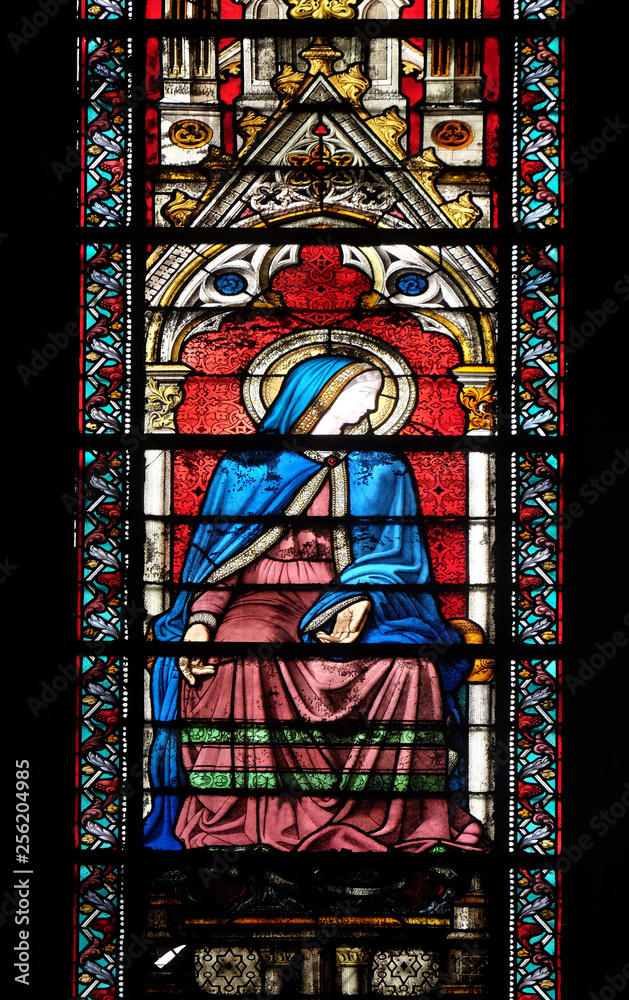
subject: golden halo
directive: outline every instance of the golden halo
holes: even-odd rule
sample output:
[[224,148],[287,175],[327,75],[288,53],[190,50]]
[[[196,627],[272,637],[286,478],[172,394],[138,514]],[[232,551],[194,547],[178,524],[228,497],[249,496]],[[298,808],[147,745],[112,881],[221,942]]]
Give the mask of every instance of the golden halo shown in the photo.
[[380,395],[378,409],[349,430],[349,434],[360,434],[372,431],[379,435],[395,434],[406,424],[416,406],[417,392],[413,374],[408,364],[395,348],[367,334],[354,331],[334,329],[313,329],[285,336],[264,348],[250,363],[243,385],[243,401],[249,415],[256,424],[260,423],[279,392],[285,377],[297,364],[309,358],[331,353],[366,361],[382,372],[384,381]]

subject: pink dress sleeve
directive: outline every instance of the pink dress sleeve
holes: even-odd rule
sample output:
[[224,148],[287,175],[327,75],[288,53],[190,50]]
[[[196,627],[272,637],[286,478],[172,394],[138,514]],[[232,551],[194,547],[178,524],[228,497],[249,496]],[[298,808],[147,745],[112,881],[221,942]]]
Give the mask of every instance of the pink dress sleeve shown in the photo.
[[239,574],[235,573],[223,581],[223,587],[205,590],[195,599],[190,608],[188,624],[202,623],[211,628],[216,628],[221,616],[233,596],[233,588],[238,581]]
[[[210,588],[197,596],[191,605],[188,624],[203,623],[213,630],[218,629],[225,611],[231,605],[218,641],[229,638],[237,641],[242,638],[242,613],[258,638],[258,631],[276,619],[272,607],[266,607],[259,594],[249,603],[241,597],[233,604],[234,588],[238,581],[251,587],[286,584],[325,584],[334,576],[329,531],[325,528],[303,526],[298,529],[288,528],[282,538],[266,552],[242,570],[225,579],[220,588]],[[299,620],[318,595],[299,591],[293,594],[289,607],[282,607],[280,615],[289,632],[281,638],[298,641],[296,629]],[[327,479],[307,511],[307,516],[327,516],[330,505],[330,488]],[[268,591],[267,597],[270,602],[283,598]],[[230,616],[236,620],[235,631],[226,628],[229,624]],[[264,621],[258,621],[256,615],[262,613]]]

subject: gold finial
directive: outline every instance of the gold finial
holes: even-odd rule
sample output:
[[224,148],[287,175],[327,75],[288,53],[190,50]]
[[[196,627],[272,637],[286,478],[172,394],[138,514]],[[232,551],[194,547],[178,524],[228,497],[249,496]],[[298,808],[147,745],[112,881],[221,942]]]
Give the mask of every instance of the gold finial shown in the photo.
[[291,5],[290,16],[300,19],[311,17],[315,19],[327,19],[331,18],[346,19],[355,17],[355,11],[351,5],[355,4],[357,0],[290,0]]
[[342,56],[342,52],[329,45],[323,38],[316,38],[311,48],[304,50],[300,54],[310,65],[310,75],[314,76],[319,72],[323,73],[326,77],[331,75],[334,72],[333,67],[334,63]]

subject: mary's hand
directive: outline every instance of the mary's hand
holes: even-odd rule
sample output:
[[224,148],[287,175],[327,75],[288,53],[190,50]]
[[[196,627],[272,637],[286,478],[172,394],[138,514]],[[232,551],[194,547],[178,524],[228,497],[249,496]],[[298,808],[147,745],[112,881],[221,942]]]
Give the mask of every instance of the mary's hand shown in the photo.
[[356,640],[364,625],[371,608],[371,602],[365,599],[357,602],[340,611],[337,615],[335,623],[330,634],[321,631],[316,633],[316,637],[322,642],[331,643],[350,643]]
[[[190,657],[181,656],[178,660],[178,666],[180,671],[191,686],[195,685],[197,676],[210,676],[215,674],[217,668],[213,665],[206,665],[200,657]],[[210,631],[206,625],[199,623],[190,626],[183,637],[183,641],[198,642],[208,642],[210,638]]]

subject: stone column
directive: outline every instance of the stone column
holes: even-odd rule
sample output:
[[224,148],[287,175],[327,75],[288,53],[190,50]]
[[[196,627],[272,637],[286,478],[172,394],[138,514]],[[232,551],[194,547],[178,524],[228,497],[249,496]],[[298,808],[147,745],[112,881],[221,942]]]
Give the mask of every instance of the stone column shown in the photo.
[[345,995],[357,995],[366,993],[368,985],[369,955],[365,949],[353,947],[341,946],[336,949],[336,962],[341,974],[341,992]]
[[492,761],[494,718],[494,697],[492,685],[488,683],[469,683],[468,688],[468,753],[469,757],[468,782],[469,811],[483,823],[489,836],[494,837],[493,811],[491,805],[493,797],[494,779]]
[[476,874],[471,879],[468,892],[454,903],[453,914],[453,930],[447,937],[449,948],[448,965],[449,975],[453,983],[479,990],[487,987],[488,977],[488,948],[489,936],[487,932],[486,903],[480,876]]
[[[469,578],[468,617],[481,626],[488,642],[494,641],[494,603],[492,559],[495,537],[493,516],[494,512],[495,477],[494,456],[484,451],[470,450],[467,457],[468,472]],[[493,819],[491,807],[493,776],[490,764],[493,735],[493,690],[490,683],[479,682],[468,685],[468,787],[470,812],[486,826],[488,834],[493,836]],[[452,370],[460,386],[460,399],[467,412],[468,420],[467,436],[489,436],[496,430],[493,411],[495,370],[492,366],[466,365]]]
[[494,541],[494,526],[493,521],[495,481],[495,469],[494,456],[487,452],[470,450],[467,457],[468,473],[468,499],[469,537],[468,541],[469,563],[469,596],[468,617],[481,627],[490,642],[494,640],[494,602],[490,586],[493,581],[492,556]]
[[261,949],[261,955],[265,964],[264,981],[264,991],[270,995],[278,995],[285,992],[284,988],[287,983],[291,984],[289,992],[296,996],[298,992],[296,980],[301,962],[298,956],[292,951],[287,951],[276,948]]
[[[145,470],[144,475],[144,511],[145,517],[144,540],[144,596],[143,601],[149,617],[162,613],[166,607],[168,585],[171,576],[170,553],[170,527],[165,519],[171,512],[171,458],[169,453],[161,450],[147,450],[144,455]],[[143,782],[144,788],[144,816],[150,812],[151,805],[148,776],[148,762],[153,729],[147,724],[144,734],[144,753],[145,765]],[[145,719],[150,719],[152,715],[151,688],[151,676],[145,668],[144,673],[144,697]]]
[[322,962],[322,951],[320,946],[313,945],[309,947],[302,947],[301,952],[303,962],[301,974],[301,994],[308,996],[317,996],[330,991],[331,987],[329,968],[326,968],[326,963]]
[[149,616],[161,613],[165,608],[165,593],[171,577],[170,552],[170,527],[166,519],[171,514],[171,455],[167,452],[156,450],[147,450],[145,455],[144,503],[145,523],[144,564],[144,603]]
[[[171,577],[170,554],[170,530],[166,519],[171,514],[172,470],[170,453],[157,450],[147,450],[145,454],[144,504],[145,522],[145,605],[150,616],[162,612],[165,606],[165,592]],[[182,382],[190,370],[188,366],[173,364],[147,364],[145,431],[170,434],[175,434],[175,411],[183,396]]]

